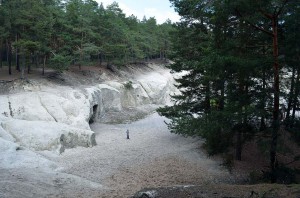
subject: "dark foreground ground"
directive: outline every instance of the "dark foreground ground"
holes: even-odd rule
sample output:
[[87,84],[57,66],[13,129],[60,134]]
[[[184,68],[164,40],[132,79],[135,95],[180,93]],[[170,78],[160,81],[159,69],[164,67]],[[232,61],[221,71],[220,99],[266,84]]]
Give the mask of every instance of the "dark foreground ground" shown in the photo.
[[259,185],[212,185],[190,186],[178,186],[163,188],[152,188],[142,190],[136,193],[132,198],[194,198],[300,198],[300,184],[295,185],[263,184]]

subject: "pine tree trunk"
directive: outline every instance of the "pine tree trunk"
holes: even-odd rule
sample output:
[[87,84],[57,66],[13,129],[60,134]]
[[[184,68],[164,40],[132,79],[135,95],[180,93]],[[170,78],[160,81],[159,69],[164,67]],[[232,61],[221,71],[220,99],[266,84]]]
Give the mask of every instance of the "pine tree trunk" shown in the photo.
[[29,55],[28,60],[27,73],[30,74],[31,67],[31,63],[30,58],[31,60],[31,55]]
[[[20,67],[19,54],[19,50],[17,46],[16,49],[16,70],[20,72]],[[18,35],[16,35],[16,39],[15,42],[19,41],[18,40]]]
[[160,58],[162,61],[163,57],[163,53],[161,48],[160,50]]
[[44,55],[43,64],[42,73],[43,77],[45,75],[45,71],[46,59],[46,57],[48,56]]
[[20,61],[19,50],[20,49],[16,48],[16,70],[20,72]]
[[242,149],[242,135],[244,131],[243,132],[243,116],[242,118],[243,113],[244,103],[243,98],[245,93],[244,92],[244,80],[242,76],[242,74],[239,78],[239,84],[238,93],[240,97],[239,100],[239,113],[240,117],[239,126],[242,126],[242,127],[237,128],[236,141],[236,160],[237,160],[241,161]]
[[78,66],[79,66],[79,70],[81,70],[82,56],[82,52],[80,50],[80,62]]
[[35,59],[35,62],[36,68],[39,68],[39,57],[38,53],[35,53],[35,57],[34,55]]
[[259,130],[262,131],[264,131],[266,129],[266,125],[264,116],[262,116],[261,119],[260,126]]
[[298,67],[297,72],[296,83],[295,87],[295,91],[293,99],[293,103],[292,101],[293,105],[292,118],[293,122],[295,118],[295,114],[298,104],[298,97],[300,90],[300,81],[299,83],[300,77],[300,70]]
[[275,183],[277,179],[277,175],[276,172],[278,164],[277,161],[277,144],[278,140],[279,124],[279,91],[280,93],[279,84],[279,76],[278,49],[278,17],[273,16],[272,21],[273,41],[273,46],[274,66],[274,96],[273,117],[273,126],[271,143],[270,154],[271,177],[271,183]]
[[293,95],[294,95],[294,91],[295,77],[296,68],[297,67],[293,66],[292,73],[291,84],[290,91],[289,95],[287,108],[286,119],[289,119],[290,115],[291,108],[292,106],[292,102],[294,98]]
[[98,62],[100,65],[101,67],[102,63],[102,60],[101,53],[98,53]]
[[0,67],[1,69],[3,65],[2,58],[2,50],[3,44],[1,39],[0,41]]
[[205,113],[209,113],[211,108],[210,103],[210,83],[209,80],[206,84],[206,88],[205,103]]
[[224,102],[225,96],[225,81],[226,80],[222,79],[221,84],[221,96],[219,106],[219,110],[223,110],[224,108],[224,104],[225,106]]
[[7,40],[7,58],[9,70],[9,75],[12,75],[12,70],[11,68],[12,64],[11,66],[12,59],[11,61],[12,57],[12,54],[10,42]]
[[242,129],[240,128],[241,129],[237,129],[237,133],[236,146],[236,160],[237,160],[241,161],[242,157],[241,159],[242,151]]
[[[263,83],[262,86],[263,94],[261,102],[261,109],[262,113],[261,118],[260,129],[258,130],[263,131],[266,129],[265,117],[265,113],[266,97],[266,84],[267,86],[266,81],[266,69],[267,68],[263,67],[263,75],[262,79]],[[267,54],[266,53],[265,46],[263,50],[263,55]]]
[[25,71],[24,72],[25,68],[25,56],[26,56],[24,51],[25,50],[21,49],[21,55],[22,53],[21,57],[21,61],[22,59],[21,64],[21,79],[24,79],[24,75]]

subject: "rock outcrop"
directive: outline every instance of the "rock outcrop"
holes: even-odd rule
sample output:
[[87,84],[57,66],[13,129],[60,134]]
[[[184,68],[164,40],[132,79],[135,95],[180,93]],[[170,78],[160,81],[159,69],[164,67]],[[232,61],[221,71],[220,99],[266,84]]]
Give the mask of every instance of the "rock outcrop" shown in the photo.
[[132,77],[132,79],[120,79],[106,82],[87,87],[74,88],[70,86],[33,86],[32,90],[28,84],[26,90],[22,92],[0,96],[0,138],[13,142],[23,147],[36,151],[42,151],[46,150],[62,152],[67,148],[73,148],[77,146],[90,147],[96,145],[95,134],[90,128],[89,124],[94,122],[101,121],[104,116],[109,112],[120,112],[125,108],[136,108],[144,105],[155,104],[164,104],[168,103],[170,93],[174,90],[172,77],[167,70],[160,69],[159,72],[150,72],[152,73]]

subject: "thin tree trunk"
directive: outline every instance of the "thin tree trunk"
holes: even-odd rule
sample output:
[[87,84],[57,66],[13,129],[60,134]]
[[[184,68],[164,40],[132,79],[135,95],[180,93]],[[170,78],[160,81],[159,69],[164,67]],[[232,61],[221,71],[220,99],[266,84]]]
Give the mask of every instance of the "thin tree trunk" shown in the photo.
[[11,58],[12,60],[12,55],[10,42],[7,40],[7,58],[9,70],[9,75],[12,75],[11,62],[12,62]]
[[82,56],[82,51],[80,49],[80,57],[79,70],[81,70]]
[[242,134],[244,133],[243,129],[243,118],[244,98],[244,93],[245,95],[244,88],[244,80],[242,76],[242,74],[239,78],[239,84],[238,93],[240,97],[239,100],[239,113],[240,117],[239,126],[242,126],[242,127],[237,128],[236,141],[236,160],[237,160],[241,161],[242,149]]
[[223,110],[224,108],[224,104],[225,106],[224,102],[225,103],[224,101],[225,97],[225,81],[223,78],[221,81],[221,96],[219,106],[219,110]]
[[235,156],[236,160],[237,160],[241,161],[242,157],[241,159],[242,151],[242,132],[243,134],[242,130],[244,129],[241,128],[239,129],[237,129],[236,144],[236,158]]
[[30,54],[28,58],[28,64],[27,69],[27,73],[30,74],[31,66],[32,59],[32,55]]
[[205,101],[205,112],[206,114],[209,113],[211,108],[210,103],[210,84],[209,80],[206,84],[206,88],[205,92],[206,90]]
[[21,57],[21,61],[22,59],[21,64],[21,79],[24,79],[24,75],[25,71],[24,73],[25,67],[25,56],[26,56],[24,51],[21,47],[21,55],[22,53]]
[[163,53],[161,48],[160,50],[160,58],[162,61],[163,57]]
[[288,101],[286,116],[286,119],[289,119],[290,115],[291,108],[292,106],[292,102],[294,98],[293,95],[294,95],[294,91],[295,77],[296,68],[294,65],[292,71],[291,84],[290,91]]
[[39,57],[38,53],[35,53],[35,57],[34,55],[35,59],[35,62],[36,68],[39,68]]
[[266,72],[264,67],[263,70],[263,80],[262,78],[263,82],[263,98],[261,104],[261,109],[263,113],[261,117],[260,130],[260,131],[264,131],[266,129],[265,116],[264,114],[265,112],[266,96],[265,97],[266,85]]
[[43,77],[45,75],[45,71],[46,59],[46,57],[48,56],[44,55],[43,64],[42,73]]
[[9,53],[8,46],[8,42],[6,39],[5,43],[6,49],[6,62],[8,62],[9,58]]
[[296,83],[295,87],[295,91],[293,99],[293,103],[292,101],[293,105],[292,118],[293,122],[295,118],[296,107],[297,109],[298,103],[298,97],[300,90],[300,81],[299,83],[300,77],[300,70],[298,67],[297,72]]
[[2,53],[3,51],[2,50],[3,44],[1,39],[0,41],[0,67],[1,69],[3,65],[2,60]]
[[[19,49],[20,48],[16,47],[16,70],[20,72],[20,64],[19,57],[20,59],[19,54]],[[18,35],[16,35],[16,40],[15,40],[17,43],[18,39]]]
[[20,72],[20,58],[19,53],[20,51],[17,47],[16,52],[16,70]]
[[100,52],[99,54],[98,52],[97,59],[98,57],[98,62],[100,65],[101,67],[101,65]]
[[277,159],[277,144],[278,140],[279,122],[279,91],[280,93],[279,84],[279,71],[278,54],[279,56],[278,49],[278,17],[273,16],[272,20],[273,40],[273,46],[274,66],[274,97],[273,118],[273,125],[272,136],[270,152],[270,156],[271,176],[271,182],[274,183],[276,182],[277,178],[276,172],[278,164]]

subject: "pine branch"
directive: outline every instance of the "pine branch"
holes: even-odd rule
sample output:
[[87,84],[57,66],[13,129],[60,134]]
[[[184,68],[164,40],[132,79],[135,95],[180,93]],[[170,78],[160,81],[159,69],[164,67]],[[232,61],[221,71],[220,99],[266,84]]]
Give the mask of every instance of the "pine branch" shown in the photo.
[[284,7],[288,2],[290,0],[284,0],[283,4],[281,6],[278,11],[275,15],[277,17],[280,15]]
[[243,18],[244,21],[254,28],[263,32],[271,36],[275,36],[274,35],[273,33],[266,30],[261,27],[258,26],[245,19],[241,13],[240,13],[238,9],[235,9],[236,13],[237,11],[238,17],[239,15],[242,19]]
[[268,13],[264,12],[260,7],[259,11],[262,15],[269,19],[271,19],[275,16]]

